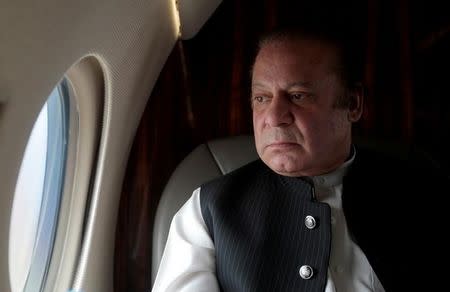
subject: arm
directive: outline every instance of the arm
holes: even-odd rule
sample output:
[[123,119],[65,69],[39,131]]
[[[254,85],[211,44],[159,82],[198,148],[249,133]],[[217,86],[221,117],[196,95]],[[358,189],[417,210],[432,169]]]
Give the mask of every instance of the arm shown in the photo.
[[214,244],[210,236],[202,216],[200,204],[200,188],[197,188],[191,197],[177,213],[173,218],[164,252],[152,292],[171,292],[180,291],[187,292],[191,291],[196,292],[211,292],[220,291],[216,276]]

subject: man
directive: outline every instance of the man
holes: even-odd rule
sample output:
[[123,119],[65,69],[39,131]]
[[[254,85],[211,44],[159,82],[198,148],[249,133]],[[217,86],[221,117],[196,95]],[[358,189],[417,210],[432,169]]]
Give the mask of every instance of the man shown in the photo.
[[[421,194],[435,191],[425,184],[413,184],[398,178],[401,173],[414,180],[417,172],[403,161],[370,152],[352,145],[351,131],[352,123],[358,121],[362,113],[363,91],[348,61],[350,56],[345,45],[339,39],[327,34],[295,30],[287,30],[271,34],[262,40],[252,71],[252,103],[254,132],[257,151],[261,159],[200,187],[174,217],[163,257],[153,291],[327,291],[377,291],[404,291],[421,283],[412,279],[410,274],[412,264],[417,263],[418,274],[428,261],[417,250],[412,254],[404,252],[411,243],[414,248],[422,246],[412,237],[423,225],[414,210]],[[431,239],[434,232],[421,230],[422,235]],[[397,174],[397,181],[391,180]]]

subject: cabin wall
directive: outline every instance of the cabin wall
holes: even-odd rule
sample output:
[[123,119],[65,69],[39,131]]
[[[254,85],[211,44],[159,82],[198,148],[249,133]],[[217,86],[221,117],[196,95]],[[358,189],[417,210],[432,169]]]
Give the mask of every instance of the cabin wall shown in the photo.
[[362,119],[355,128],[357,136],[416,144],[429,152],[431,157],[450,174],[450,160],[447,151],[450,132],[449,98],[444,88],[446,84],[444,69],[449,68],[450,60],[446,53],[450,51],[450,20],[439,1],[339,1],[340,7],[325,6],[322,1],[299,1],[298,8],[288,1],[265,0],[261,1],[226,0],[222,4],[194,39],[178,42],[166,63],[147,105],[136,136],[129,160],[122,192],[116,235],[114,278],[115,292],[129,291],[148,292],[151,287],[151,240],[154,214],[159,197],[170,175],[178,163],[199,144],[211,139],[226,136],[252,133],[251,112],[249,101],[249,72],[253,58],[258,35],[289,18],[304,16],[321,17],[324,21],[336,11],[355,25],[365,36],[367,48],[366,55],[365,81],[368,88],[368,98]]

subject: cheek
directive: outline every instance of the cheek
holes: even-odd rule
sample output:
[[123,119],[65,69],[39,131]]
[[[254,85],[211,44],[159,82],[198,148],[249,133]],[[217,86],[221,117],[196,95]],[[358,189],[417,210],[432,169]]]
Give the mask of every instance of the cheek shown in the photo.
[[316,121],[316,124],[309,128],[309,132],[308,132],[310,140],[309,145],[315,153],[326,153],[330,151],[330,149],[338,149],[346,144],[346,139],[349,134],[349,130],[352,125],[349,125],[347,120],[337,113],[330,113],[329,115],[320,121]]
[[255,135],[259,135],[263,128],[264,122],[262,115],[258,115],[257,113],[253,112],[253,126]]
[[340,112],[335,112],[334,116],[329,121],[328,129],[332,132],[333,136],[338,137],[342,137],[340,136],[345,135],[348,129],[351,128],[351,124],[348,120],[346,115]]
[[302,135],[304,139],[304,147],[310,151],[316,151],[322,148],[333,135],[335,135],[335,131],[337,127],[334,125],[333,118],[329,116],[312,116],[310,117],[303,117],[302,119],[298,119],[296,123],[296,127]]
[[261,117],[254,112],[253,113],[253,128],[254,132],[255,144],[257,151],[260,152],[261,138],[263,125],[263,121]]
[[295,127],[297,131],[302,137],[305,144],[313,144],[317,137],[318,136],[319,136],[322,131],[323,123],[318,117],[314,116],[308,116],[304,115],[300,117],[297,117],[295,123]]

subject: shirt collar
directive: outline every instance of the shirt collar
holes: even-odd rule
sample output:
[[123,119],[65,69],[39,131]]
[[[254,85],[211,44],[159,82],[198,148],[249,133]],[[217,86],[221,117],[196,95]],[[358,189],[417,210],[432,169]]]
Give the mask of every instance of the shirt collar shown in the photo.
[[336,186],[337,185],[342,184],[343,178],[347,172],[349,168],[349,167],[353,162],[355,158],[356,154],[356,150],[354,146],[352,146],[351,155],[349,159],[348,159],[341,165],[336,169],[331,172],[322,175],[314,176],[311,177],[315,187],[327,188]]

